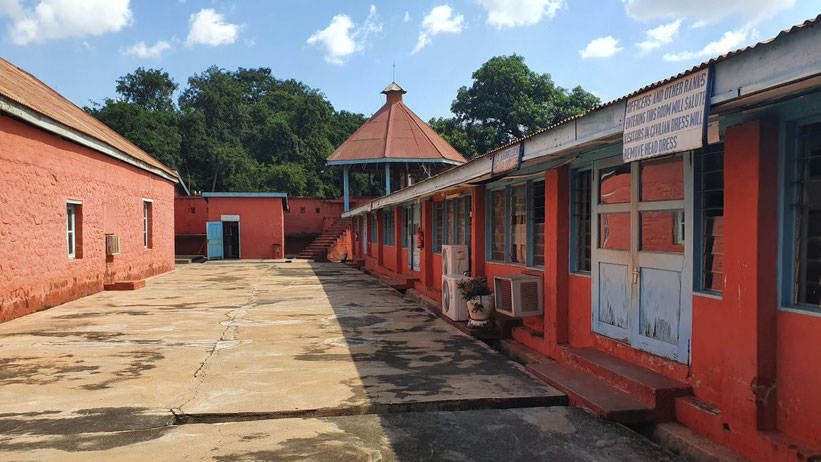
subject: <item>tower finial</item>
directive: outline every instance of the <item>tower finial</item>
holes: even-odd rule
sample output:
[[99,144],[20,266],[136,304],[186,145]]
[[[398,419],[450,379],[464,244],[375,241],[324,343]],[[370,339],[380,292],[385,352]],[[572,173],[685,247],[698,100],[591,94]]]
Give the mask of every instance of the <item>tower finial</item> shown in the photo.
[[396,65],[394,61],[393,65],[393,69],[392,82],[396,82]]

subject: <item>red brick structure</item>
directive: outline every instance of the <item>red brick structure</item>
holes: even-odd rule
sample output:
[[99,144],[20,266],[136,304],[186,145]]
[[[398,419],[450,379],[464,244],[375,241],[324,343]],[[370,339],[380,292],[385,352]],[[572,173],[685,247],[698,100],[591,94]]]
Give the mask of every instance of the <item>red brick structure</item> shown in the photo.
[[[431,178],[356,208],[342,216],[353,220],[354,264],[441,302],[442,244],[468,244],[471,275],[489,278],[526,273],[542,282],[542,315],[496,316],[511,331],[501,342],[508,349],[527,353],[530,371],[568,394],[573,404],[585,406],[610,419],[632,424],[673,421],[757,461],[821,459],[821,362],[817,360],[821,333],[821,15],[766,42],[716,58],[692,70],[610,102]],[[622,135],[628,99],[657,91],[707,69],[714,75],[704,94],[709,110],[702,147],[639,160],[625,158]],[[520,163],[510,171],[496,171],[493,162],[518,151]],[[422,244],[417,263],[408,260],[416,248],[415,233],[421,228]]]
[[[104,285],[127,281],[136,281],[173,269],[174,190],[178,175],[30,75],[0,58],[0,185],[0,275],[0,321],[5,321],[103,290]],[[119,237],[119,253],[107,256],[106,247],[107,236]]]

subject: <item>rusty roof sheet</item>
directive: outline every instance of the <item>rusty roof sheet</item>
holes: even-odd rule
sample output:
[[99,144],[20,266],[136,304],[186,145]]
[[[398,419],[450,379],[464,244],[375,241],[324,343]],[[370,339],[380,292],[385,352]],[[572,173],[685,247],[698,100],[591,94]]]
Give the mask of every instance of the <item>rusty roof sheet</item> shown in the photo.
[[588,114],[630,98],[636,95],[666,84],[683,76],[703,69],[711,65],[777,40],[783,36],[791,34],[799,30],[821,24],[821,13],[814,18],[807,20],[802,23],[781,31],[774,37],[718,56],[668,78],[647,85],[630,93],[610,101],[603,103],[578,114],[562,120],[552,125],[536,131],[519,139],[514,140],[507,144],[496,148],[482,155],[483,156],[494,153],[550,130],[569,122],[583,117]]
[[0,57],[0,94],[10,100],[76,131],[95,139],[137,160],[163,171],[174,178],[179,178],[178,174],[95,118],[32,75]]
[[460,163],[466,162],[465,158],[416,115],[400,100],[388,102],[380,109],[328,157],[327,162],[349,162],[384,159],[447,160]]

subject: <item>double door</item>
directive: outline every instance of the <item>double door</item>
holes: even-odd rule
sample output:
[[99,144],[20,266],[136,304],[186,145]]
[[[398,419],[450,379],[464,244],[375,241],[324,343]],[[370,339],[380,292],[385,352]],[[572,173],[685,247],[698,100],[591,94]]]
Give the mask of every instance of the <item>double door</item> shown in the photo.
[[632,347],[684,363],[689,363],[690,351],[692,290],[692,165],[690,152],[674,156],[624,164],[620,157],[602,160],[594,164],[592,189],[592,326],[594,331],[605,336],[630,343]]

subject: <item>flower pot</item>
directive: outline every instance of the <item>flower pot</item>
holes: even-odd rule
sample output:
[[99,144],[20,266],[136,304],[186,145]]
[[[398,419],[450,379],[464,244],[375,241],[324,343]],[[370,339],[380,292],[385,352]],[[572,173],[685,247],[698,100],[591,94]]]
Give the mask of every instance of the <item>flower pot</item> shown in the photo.
[[493,295],[487,295],[485,296],[479,296],[478,299],[468,301],[467,304],[470,320],[468,324],[469,327],[482,327],[487,326],[495,308],[495,300]]

